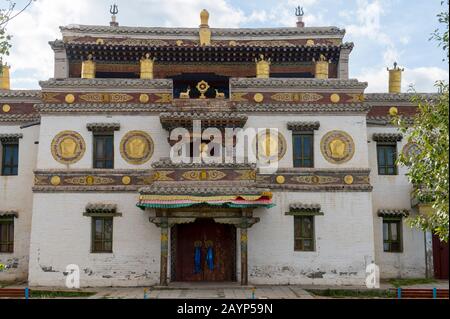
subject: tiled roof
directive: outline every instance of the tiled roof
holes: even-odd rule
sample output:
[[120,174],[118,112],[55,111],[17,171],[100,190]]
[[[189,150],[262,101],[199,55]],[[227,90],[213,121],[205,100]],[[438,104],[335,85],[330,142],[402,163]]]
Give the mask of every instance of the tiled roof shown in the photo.
[[97,132],[117,131],[121,130],[120,129],[120,123],[88,123],[87,126],[88,131]]
[[368,83],[359,81],[355,79],[346,80],[338,79],[320,79],[298,78],[270,78],[266,79],[254,78],[230,78],[230,86],[233,88],[269,88],[273,87],[280,88],[289,88],[293,87],[305,89],[306,88],[325,88],[329,89],[344,88],[355,88],[363,90],[367,88]]
[[379,217],[405,217],[409,216],[410,212],[408,209],[379,209],[377,213]]
[[1,217],[5,218],[9,218],[13,217],[18,218],[18,212],[13,210],[3,211],[0,210],[0,219]]
[[318,130],[320,127],[320,122],[288,122],[287,124],[288,130],[297,131],[307,131]]
[[376,133],[374,134],[373,135],[373,140],[377,142],[398,142],[402,140],[403,139],[403,135],[398,133]]

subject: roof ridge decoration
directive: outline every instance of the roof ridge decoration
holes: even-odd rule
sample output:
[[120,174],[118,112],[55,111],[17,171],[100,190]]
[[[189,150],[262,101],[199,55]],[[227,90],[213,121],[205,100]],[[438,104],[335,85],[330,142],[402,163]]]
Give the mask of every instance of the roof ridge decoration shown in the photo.
[[0,98],[16,97],[25,98],[40,98],[41,94],[41,90],[4,90],[6,91],[0,90]]
[[[156,27],[139,27],[121,26],[115,27],[96,25],[88,25],[72,24],[67,26],[61,26],[60,30],[64,36],[71,33],[104,33],[118,35],[141,35],[164,36],[185,36],[198,37],[198,28],[184,28]],[[282,36],[305,35],[326,35],[344,37],[346,30],[333,26],[327,27],[309,27],[299,28],[295,27],[283,28],[210,28],[213,36]]]
[[374,101],[372,102],[379,101],[385,101],[389,102],[394,101],[403,102],[401,101],[408,102],[412,102],[411,99],[416,96],[427,99],[432,100],[433,100],[439,97],[439,93],[366,93],[364,94],[366,101]]

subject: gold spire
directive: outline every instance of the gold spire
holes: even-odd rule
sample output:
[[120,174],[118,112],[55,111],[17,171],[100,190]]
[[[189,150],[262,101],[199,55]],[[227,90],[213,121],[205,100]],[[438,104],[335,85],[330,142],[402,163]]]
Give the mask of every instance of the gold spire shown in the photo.
[[209,17],[209,13],[207,10],[203,9],[200,14],[201,23],[199,31],[200,43],[201,46],[207,46],[211,45],[211,31],[208,24]]
[[329,77],[329,60],[328,62],[324,55],[321,54],[319,60],[317,61],[313,60],[315,63],[315,78],[318,79],[328,79]]
[[0,81],[0,89],[3,90],[10,90],[10,66],[9,66],[6,64],[3,65],[2,61],[0,61],[2,67],[0,71],[0,76],[1,74]]
[[89,54],[87,60],[82,62],[82,66],[81,77],[84,79],[91,79],[95,78],[96,72],[96,65],[94,61],[93,62],[93,58],[92,54]]
[[270,71],[271,59],[265,60],[264,56],[265,55],[261,54],[259,60],[258,59],[254,60],[256,61],[256,77],[259,78],[269,78],[270,76]]
[[405,69],[398,67],[398,65],[396,61],[393,68],[391,69],[388,68],[389,74],[389,93],[401,93],[402,73]]
[[154,77],[153,73],[154,63],[154,59],[150,58],[150,54],[148,52],[140,61],[140,78],[143,79],[153,79]]

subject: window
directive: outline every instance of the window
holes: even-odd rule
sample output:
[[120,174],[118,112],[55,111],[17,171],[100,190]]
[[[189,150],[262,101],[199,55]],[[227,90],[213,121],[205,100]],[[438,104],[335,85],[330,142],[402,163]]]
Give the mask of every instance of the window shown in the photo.
[[301,167],[310,168],[314,166],[313,155],[314,150],[313,137],[313,133],[307,133],[297,134],[293,133],[293,143],[294,163],[294,167]]
[[103,169],[110,169],[114,168],[114,138],[113,134],[100,135],[94,134],[94,165],[93,163],[94,168]]
[[378,167],[378,171],[379,175],[397,175],[396,157],[397,149],[396,144],[388,145],[378,144],[377,147]]
[[2,151],[2,175],[5,176],[14,176],[18,175],[18,151],[19,149],[18,144],[3,144]]
[[314,236],[314,216],[294,216],[294,233],[295,238],[294,251],[315,251]]
[[112,253],[113,227],[113,217],[92,217],[92,253]]
[[12,220],[4,220],[0,219],[0,253],[13,253],[14,249],[14,221]]
[[401,228],[402,224],[402,219],[383,219],[383,246],[384,252],[402,252]]

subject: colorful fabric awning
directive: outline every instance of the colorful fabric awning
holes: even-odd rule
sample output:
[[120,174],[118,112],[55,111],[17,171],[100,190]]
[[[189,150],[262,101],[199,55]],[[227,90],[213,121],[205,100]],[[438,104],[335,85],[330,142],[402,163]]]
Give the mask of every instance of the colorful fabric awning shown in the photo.
[[[174,189],[171,195],[159,188],[156,188],[154,193],[148,190],[142,190],[137,206],[142,209],[149,208],[179,208],[206,205],[217,207],[240,208],[253,208],[264,207],[269,208],[275,206],[272,202],[272,193],[268,191],[258,191],[252,190],[248,192],[239,192],[240,188],[235,189],[236,193],[234,195],[232,188],[218,189],[210,189],[209,195],[206,190],[200,191],[196,188],[190,191],[185,189],[186,193],[182,194]],[[157,193],[158,189],[161,192]]]

